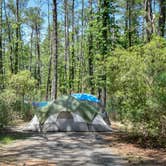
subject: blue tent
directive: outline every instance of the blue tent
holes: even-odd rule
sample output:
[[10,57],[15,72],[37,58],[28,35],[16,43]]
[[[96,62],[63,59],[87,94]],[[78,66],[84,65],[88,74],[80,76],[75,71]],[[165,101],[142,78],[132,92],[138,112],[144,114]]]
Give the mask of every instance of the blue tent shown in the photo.
[[83,101],[88,101],[98,103],[101,101],[96,97],[90,94],[82,93],[77,93],[75,94],[70,95],[72,96],[78,100]]
[[41,108],[47,106],[49,102],[45,101],[41,101],[43,102],[32,102],[32,104],[34,107],[38,107]]

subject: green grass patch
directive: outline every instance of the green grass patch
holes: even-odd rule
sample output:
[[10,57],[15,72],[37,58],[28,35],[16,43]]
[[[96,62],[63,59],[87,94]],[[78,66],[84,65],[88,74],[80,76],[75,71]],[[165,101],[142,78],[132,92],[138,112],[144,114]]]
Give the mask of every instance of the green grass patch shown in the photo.
[[0,135],[0,143],[3,144],[8,144],[12,142],[13,140],[13,138],[9,136],[5,136],[1,137]]
[[26,139],[31,136],[31,135],[24,133],[5,133],[1,134],[0,132],[0,144],[9,144],[13,142],[14,141],[19,140]]

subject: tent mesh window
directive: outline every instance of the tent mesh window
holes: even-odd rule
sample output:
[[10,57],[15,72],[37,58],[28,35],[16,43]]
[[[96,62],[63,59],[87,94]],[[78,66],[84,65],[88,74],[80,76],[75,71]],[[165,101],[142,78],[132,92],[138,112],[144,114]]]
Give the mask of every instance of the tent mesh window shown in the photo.
[[67,111],[64,111],[60,113],[59,114],[57,118],[58,119],[73,119],[73,117],[71,113]]

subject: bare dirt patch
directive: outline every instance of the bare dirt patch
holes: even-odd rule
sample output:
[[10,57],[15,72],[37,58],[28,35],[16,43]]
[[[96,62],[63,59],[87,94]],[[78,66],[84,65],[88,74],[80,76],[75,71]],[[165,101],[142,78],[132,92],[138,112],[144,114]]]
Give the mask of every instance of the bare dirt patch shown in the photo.
[[113,122],[112,124],[113,132],[114,133],[110,134],[105,133],[104,135],[104,139],[111,143],[110,146],[113,152],[122,156],[128,160],[129,165],[142,166],[166,166],[166,149],[158,148],[145,148],[144,145],[141,145],[138,140],[131,138],[131,136],[126,133],[128,132],[123,132],[122,130],[122,126],[118,123]]

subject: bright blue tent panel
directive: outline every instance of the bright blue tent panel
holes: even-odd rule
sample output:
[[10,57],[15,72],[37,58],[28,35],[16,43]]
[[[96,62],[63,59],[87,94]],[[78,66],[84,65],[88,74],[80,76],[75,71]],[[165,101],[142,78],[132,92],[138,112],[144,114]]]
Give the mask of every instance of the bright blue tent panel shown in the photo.
[[48,102],[44,101],[40,102],[32,102],[32,104],[33,106],[41,108],[47,106],[48,104]]
[[85,101],[87,101],[99,103],[100,101],[98,98],[90,94],[82,93],[76,93],[78,94],[74,94],[70,95],[72,96],[78,100]]

